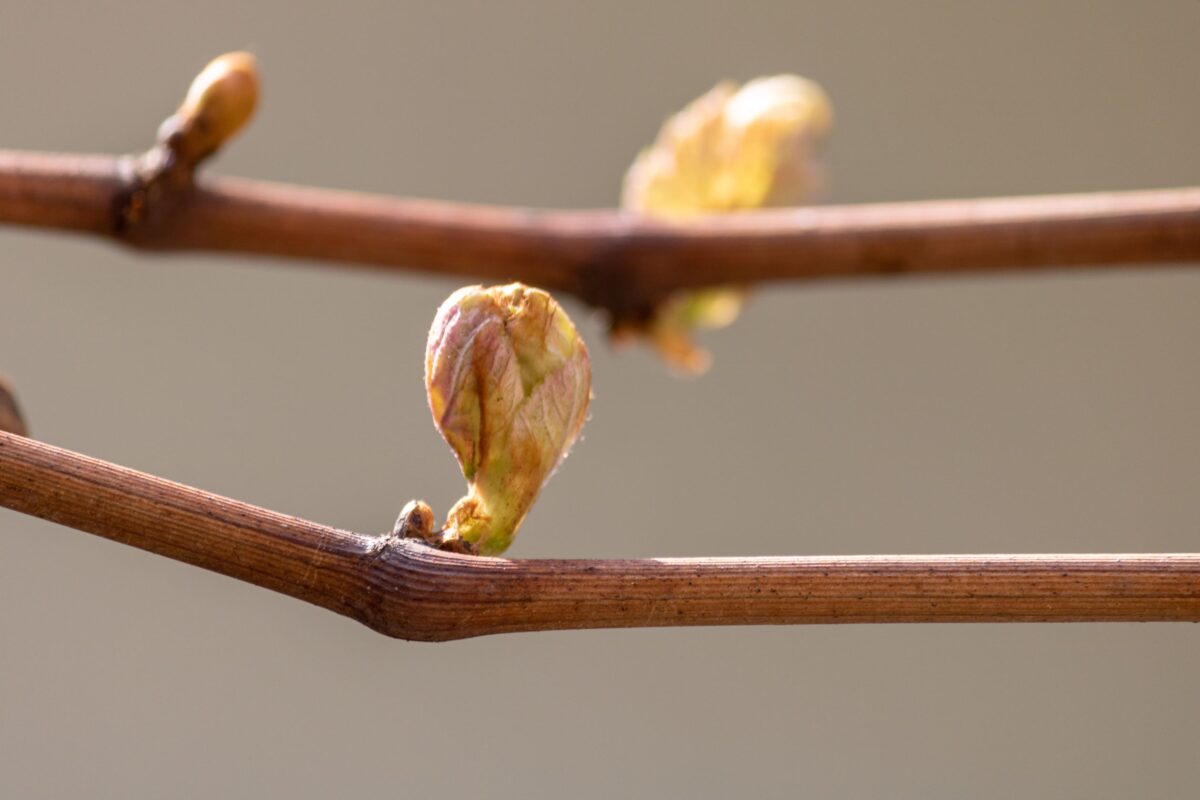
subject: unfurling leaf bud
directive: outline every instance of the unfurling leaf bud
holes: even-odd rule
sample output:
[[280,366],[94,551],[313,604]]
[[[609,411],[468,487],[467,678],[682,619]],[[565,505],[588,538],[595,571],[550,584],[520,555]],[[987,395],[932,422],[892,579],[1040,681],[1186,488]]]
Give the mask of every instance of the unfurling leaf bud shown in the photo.
[[580,434],[590,398],[590,362],[586,346],[564,311],[547,292],[517,284],[498,287],[470,286],[456,291],[440,307],[428,336],[425,372],[427,394],[436,427],[454,451],[469,485],[469,493],[453,507],[447,519],[448,536],[465,541],[479,555],[496,555],[507,549],[542,487]]
[[159,135],[183,161],[193,165],[210,155],[243,127],[253,114],[258,101],[259,83],[256,60],[251,53],[233,52],[220,56],[209,63],[194,80],[183,102],[175,114],[164,123]]
[[[628,171],[623,188],[622,207],[631,211],[677,219],[700,214],[802,204],[820,185],[820,170],[815,151],[831,125],[832,111],[827,96],[817,84],[792,74],[751,80],[739,89],[733,83],[722,82],[666,122],[653,146],[642,152]],[[692,342],[692,329],[724,327],[736,319],[746,294],[740,288],[722,288],[675,294],[662,303],[648,321],[617,322],[613,332],[618,338],[638,333],[647,337],[673,368],[696,375],[707,369],[708,355]]]

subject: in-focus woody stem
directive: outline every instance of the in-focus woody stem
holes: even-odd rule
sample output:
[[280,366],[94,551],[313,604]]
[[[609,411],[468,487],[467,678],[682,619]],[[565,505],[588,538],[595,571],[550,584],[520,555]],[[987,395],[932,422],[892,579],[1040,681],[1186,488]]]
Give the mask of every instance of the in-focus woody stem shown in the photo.
[[708,285],[898,274],[941,273],[1200,261],[1200,188],[1066,195],[796,208],[716,216],[685,222],[667,222],[614,211],[541,211],[414,200],[226,178],[202,180],[172,201],[171,211],[153,227],[128,236],[120,224],[132,173],[127,159],[0,150],[0,221],[103,235],[148,249],[225,251],[431,271],[498,281],[517,280],[547,289],[574,293],[595,305],[626,314],[675,289]]
[[1181,621],[1200,621],[1200,554],[802,557],[604,560],[511,560],[444,553],[406,539],[360,535],[272,512],[7,433],[0,433],[0,505],[198,566],[322,606],[396,638],[436,641],[506,632],[615,627],[876,622]]

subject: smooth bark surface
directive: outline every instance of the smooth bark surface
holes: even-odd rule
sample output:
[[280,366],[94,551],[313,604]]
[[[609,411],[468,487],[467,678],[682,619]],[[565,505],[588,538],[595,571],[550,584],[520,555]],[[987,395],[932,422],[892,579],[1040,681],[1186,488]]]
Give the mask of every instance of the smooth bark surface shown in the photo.
[[[686,222],[667,222],[615,211],[542,211],[415,200],[215,177],[160,200],[162,209],[128,209],[135,168],[131,159],[0,150],[0,221],[105,235],[141,248],[238,252],[454,274],[491,282],[517,280],[545,289],[572,292],[590,303],[622,314],[641,308],[675,289],[708,285],[906,274],[1191,262],[1200,261],[1200,188],[799,208],[717,215]],[[146,222],[130,227],[132,217]]]

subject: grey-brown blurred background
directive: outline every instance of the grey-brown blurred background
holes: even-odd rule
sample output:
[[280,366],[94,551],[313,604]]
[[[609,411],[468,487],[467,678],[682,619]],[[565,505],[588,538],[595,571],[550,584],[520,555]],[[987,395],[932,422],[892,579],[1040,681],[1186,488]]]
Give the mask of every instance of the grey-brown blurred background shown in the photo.
[[[442,797],[1182,797],[1196,792],[1197,630],[1187,625],[887,626],[611,631],[517,635],[438,645],[401,643],[294,600],[10,512],[0,512],[0,797]],[[266,75],[261,114],[212,171],[311,184],[471,201],[565,207],[613,205],[624,168],[666,115],[719,80],[794,70],[822,82],[837,108],[827,201],[845,202],[1200,184],[1199,2],[366,3],[0,3],[0,146],[114,153],[144,147],[201,65],[224,49],[252,48]],[[568,299],[595,356],[595,402],[584,440],[548,488],[511,552],[526,557],[911,552],[1196,551],[1200,452],[1200,273],[1158,269],[1110,273],[806,285],[764,291],[737,326],[709,338],[716,366],[702,381],[673,380],[646,353],[610,354],[597,319]],[[428,422],[420,374],[426,325],[455,280],[205,256],[141,258],[96,241],[0,229],[0,369],[12,375],[38,438],[254,503],[356,530],[385,530],[404,501],[421,495],[443,512],[463,489],[453,459]]]

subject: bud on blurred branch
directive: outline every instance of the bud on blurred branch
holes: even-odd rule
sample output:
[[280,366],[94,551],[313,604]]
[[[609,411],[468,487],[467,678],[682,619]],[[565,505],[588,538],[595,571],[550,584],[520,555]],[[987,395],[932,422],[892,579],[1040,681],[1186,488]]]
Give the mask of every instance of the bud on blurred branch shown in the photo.
[[473,552],[491,556],[507,549],[546,480],[568,452],[582,428],[590,398],[590,362],[586,347],[569,318],[548,293],[518,284],[499,287],[467,287],[456,291],[439,309],[430,332],[426,354],[426,387],[435,425],[455,453],[469,484],[469,493],[454,506],[447,519],[447,539],[465,541]]
[[[681,218],[706,213],[802,204],[820,185],[820,170],[814,151],[831,126],[832,110],[826,95],[817,84],[791,74],[753,80],[739,89],[729,81],[719,84],[665,123],[655,144],[639,156],[626,175],[622,199],[622,208],[662,217]],[[693,343],[692,329],[725,327],[738,316],[745,294],[740,288],[716,288],[672,294],[644,321],[616,320],[613,334],[618,340],[633,334],[645,335],[672,367],[686,374],[700,374],[708,368],[708,355]]]
[[222,144],[236,134],[251,119],[258,101],[259,83],[255,58],[245,51],[223,54],[208,64],[195,79],[179,109],[161,125],[158,138],[182,160],[193,166],[216,151]]
[[236,52],[222,55],[210,62],[193,81],[180,107],[160,125],[155,145],[135,158],[121,164],[128,185],[118,200],[118,232],[127,241],[144,243],[155,239],[179,209],[183,197],[193,194],[195,168],[242,128],[253,114],[258,101],[259,84],[255,59],[250,53]]

